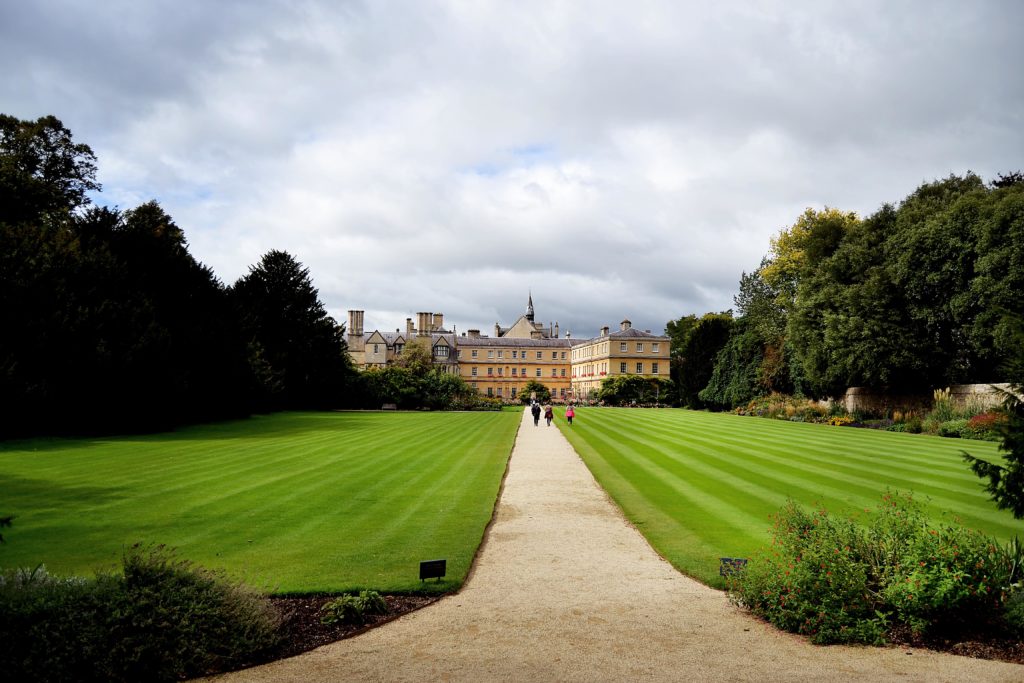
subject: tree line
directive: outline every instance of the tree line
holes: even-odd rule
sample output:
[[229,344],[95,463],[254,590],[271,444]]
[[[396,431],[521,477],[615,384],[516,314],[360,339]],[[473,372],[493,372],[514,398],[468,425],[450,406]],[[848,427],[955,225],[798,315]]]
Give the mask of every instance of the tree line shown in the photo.
[[271,250],[233,285],[227,286],[190,254],[184,232],[155,201],[127,210],[92,205],[89,194],[99,192],[96,157],[88,145],[74,142],[70,131],[52,115],[31,122],[0,114],[0,380],[0,436],[165,429],[183,423],[226,418],[279,409],[339,407],[352,399],[356,373],[347,354],[343,328],[325,311],[307,270],[287,252]]
[[1016,171],[986,183],[973,172],[923,184],[897,205],[885,204],[867,218],[833,208],[809,209],[776,236],[758,268],[741,276],[733,310],[670,320],[666,332],[672,339],[674,378],[682,405],[725,410],[774,392],[819,398],[840,396],[849,385],[912,393],[959,383],[991,383],[1004,381],[1007,364],[1024,345],[1018,323],[1024,313],[1024,176]]

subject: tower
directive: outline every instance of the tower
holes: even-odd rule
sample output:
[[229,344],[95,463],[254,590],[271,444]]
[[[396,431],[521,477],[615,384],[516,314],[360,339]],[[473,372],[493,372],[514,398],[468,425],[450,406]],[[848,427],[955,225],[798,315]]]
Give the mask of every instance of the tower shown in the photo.
[[528,321],[532,323],[534,322],[534,308],[532,300],[532,291],[529,295],[528,305],[525,316]]

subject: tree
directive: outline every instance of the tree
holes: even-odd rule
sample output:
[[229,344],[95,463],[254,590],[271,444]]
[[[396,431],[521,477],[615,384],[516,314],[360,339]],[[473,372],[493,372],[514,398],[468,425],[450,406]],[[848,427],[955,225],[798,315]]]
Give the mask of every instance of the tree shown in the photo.
[[433,369],[433,357],[429,338],[411,338],[404,346],[401,353],[397,357],[394,362],[398,367],[407,368],[415,377],[423,377]]
[[1002,439],[999,449],[1005,453],[1003,466],[964,453],[964,457],[977,476],[988,480],[985,488],[999,509],[1009,509],[1016,519],[1024,519],[1024,327],[1019,317],[1006,322],[1013,328],[1013,336],[1016,341],[1016,354],[1006,365],[1006,371],[1011,381],[1011,390],[1003,392],[1003,409],[1006,415],[1006,421],[1002,427]]
[[551,392],[549,388],[540,382],[532,379],[520,390],[518,397],[521,402],[525,404],[531,400],[531,394],[536,394],[536,400],[542,403],[548,403],[551,399]]
[[678,398],[682,405],[694,408],[701,408],[703,404],[698,394],[708,383],[713,373],[716,356],[728,340],[733,321],[731,310],[723,313],[709,313],[704,315],[691,330],[681,351],[679,362]]
[[650,378],[637,375],[626,374],[608,377],[603,380],[598,395],[598,399],[608,405],[631,405],[635,404],[646,405],[658,403],[662,396],[666,396],[670,390],[670,382],[657,378]]
[[11,225],[48,222],[66,215],[88,204],[87,192],[100,190],[100,186],[95,179],[97,169],[95,156],[88,145],[73,142],[71,132],[54,116],[45,116],[34,121],[20,120],[12,116],[0,114],[0,225]]
[[354,373],[347,351],[343,330],[327,313],[310,278],[308,270],[285,251],[271,250],[247,274],[236,282],[231,293],[242,331],[249,348],[249,359],[255,375],[264,377],[255,387],[260,409],[319,408],[341,405],[349,399],[346,394]]

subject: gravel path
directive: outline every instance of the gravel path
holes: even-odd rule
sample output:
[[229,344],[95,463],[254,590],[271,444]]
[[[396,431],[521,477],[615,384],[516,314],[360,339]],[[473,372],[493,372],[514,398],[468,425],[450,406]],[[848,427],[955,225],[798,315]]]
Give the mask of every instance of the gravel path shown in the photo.
[[[364,634],[289,659],[218,677],[218,681],[674,681],[687,680],[775,681],[1024,681],[1024,666],[902,648],[818,647],[760,623],[729,604],[725,595],[678,573],[657,555],[600,488],[556,427],[536,426],[525,412],[495,516],[468,581],[459,593]],[[585,416],[574,428],[586,429]]]

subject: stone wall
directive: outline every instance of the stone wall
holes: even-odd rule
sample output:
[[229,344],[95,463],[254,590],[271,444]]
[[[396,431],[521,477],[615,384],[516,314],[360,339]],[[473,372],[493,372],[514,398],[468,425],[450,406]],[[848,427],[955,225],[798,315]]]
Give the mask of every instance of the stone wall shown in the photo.
[[[933,394],[895,394],[863,387],[850,387],[843,398],[843,405],[848,412],[860,411],[879,414],[888,414],[893,410],[924,412],[930,409],[933,401]],[[1009,390],[1009,384],[967,384],[949,386],[950,396],[954,404],[960,407],[967,405],[977,405],[985,407],[992,407],[1002,403],[1002,396],[994,388]]]

